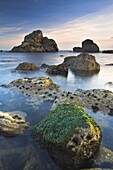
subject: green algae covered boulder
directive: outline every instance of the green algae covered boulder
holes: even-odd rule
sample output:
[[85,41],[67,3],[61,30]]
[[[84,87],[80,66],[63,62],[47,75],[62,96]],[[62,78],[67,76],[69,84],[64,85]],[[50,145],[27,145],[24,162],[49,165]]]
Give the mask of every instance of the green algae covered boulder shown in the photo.
[[75,169],[83,167],[90,159],[91,158],[96,155],[97,151],[98,152],[101,141],[101,131],[97,124],[96,123],[93,118],[89,117],[85,112],[82,107],[72,104],[66,103],[60,105],[54,110],[49,113],[46,118],[35,127],[35,131],[36,139],[41,145],[47,148],[50,154],[55,161],[61,168],[66,169],[70,169],[75,168]]

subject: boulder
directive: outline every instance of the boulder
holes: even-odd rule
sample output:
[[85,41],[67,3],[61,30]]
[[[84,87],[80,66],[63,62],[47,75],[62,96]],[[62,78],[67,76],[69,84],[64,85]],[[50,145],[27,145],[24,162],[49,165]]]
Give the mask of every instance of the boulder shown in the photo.
[[83,52],[99,52],[99,48],[98,45],[91,40],[89,39],[88,39],[82,42],[82,48]]
[[43,34],[41,30],[37,30],[35,31],[34,31],[31,33],[25,36],[24,40],[21,45],[13,47],[11,51],[12,52],[51,52],[58,51],[58,48],[56,42],[52,39],[48,39],[47,37],[43,37]]
[[95,57],[91,55],[82,53],[83,54],[77,55],[79,56],[74,56],[66,57],[64,60],[64,64],[71,68],[72,68],[76,71],[81,71],[86,72],[84,71],[89,72],[99,72],[100,68],[100,66],[98,62],[97,64]]
[[94,40],[87,39],[82,42],[82,47],[74,47],[73,50],[75,52],[90,52],[88,53],[93,52],[99,52],[99,48],[97,44],[92,41]]
[[46,73],[50,74],[59,75],[67,76],[68,74],[68,69],[67,65],[63,64],[58,64],[60,65],[55,65],[49,66],[47,70],[46,69]]
[[15,70],[20,71],[34,71],[39,69],[39,68],[36,64],[32,63],[25,62],[21,63],[17,66]]
[[27,129],[29,125],[28,124],[25,120],[25,118],[21,115],[15,112],[1,112],[0,110],[0,135],[2,135],[8,137],[17,136],[23,134]]
[[35,132],[36,139],[39,143],[41,145],[47,148],[51,156],[59,166],[63,169],[70,170],[75,168],[75,169],[83,167],[93,156],[95,156],[99,149],[101,141],[101,131],[100,129],[93,119],[86,114],[82,108],[82,107],[75,105],[67,103],[59,105],[59,106],[54,110],[49,113],[45,119],[36,126],[34,130]]

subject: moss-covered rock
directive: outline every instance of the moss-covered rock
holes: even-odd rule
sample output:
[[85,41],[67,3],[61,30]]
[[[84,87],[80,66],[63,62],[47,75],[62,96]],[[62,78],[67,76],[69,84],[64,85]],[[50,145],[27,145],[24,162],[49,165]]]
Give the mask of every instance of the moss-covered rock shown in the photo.
[[60,167],[68,169],[82,167],[86,162],[90,160],[91,157],[95,155],[98,151],[100,145],[101,139],[101,131],[100,129],[92,118],[87,115],[82,108],[82,107],[75,105],[67,103],[58,106],[55,110],[51,111],[47,117],[35,127],[35,130],[36,138],[40,144],[45,144],[45,145],[49,151],[51,156],[55,159],[56,162]]

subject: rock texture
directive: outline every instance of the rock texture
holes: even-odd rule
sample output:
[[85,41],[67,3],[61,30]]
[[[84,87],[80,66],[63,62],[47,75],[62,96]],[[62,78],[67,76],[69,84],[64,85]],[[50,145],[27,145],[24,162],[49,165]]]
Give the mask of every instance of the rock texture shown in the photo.
[[55,110],[51,111],[47,117],[40,123],[35,127],[35,132],[36,138],[39,142],[41,144],[46,146],[49,151],[50,154],[54,159],[58,165],[64,169],[68,170],[78,168],[78,169],[86,164],[98,151],[100,145],[101,139],[101,131],[99,127],[97,125],[94,120],[87,115],[82,108],[82,107],[71,104],[60,104]]
[[21,63],[17,66],[15,70],[18,71],[34,71],[39,69],[39,68],[36,64],[32,63],[25,62]]
[[99,52],[99,48],[97,44],[92,41],[94,40],[87,39],[82,42],[82,47],[74,47],[73,50],[75,52]]
[[77,71],[95,72],[99,72],[100,68],[100,66],[98,62],[97,64],[95,57],[91,55],[87,54],[83,54],[85,53],[81,54],[77,56],[66,57],[64,60],[64,63],[62,63],[66,65],[71,68],[72,68]]
[[58,48],[56,42],[52,39],[48,39],[47,37],[43,37],[42,31],[41,30],[37,30],[35,31],[34,31],[28,35],[25,36],[24,40],[21,45],[13,47],[11,51],[12,52],[51,52],[58,51]]
[[22,134],[26,131],[28,127],[28,123],[26,122],[24,117],[17,113],[13,112],[0,112],[0,134],[4,136],[9,136],[7,137],[12,136],[17,136]]
[[113,92],[109,91],[110,90],[99,89],[85,90],[79,89],[77,90],[73,93],[69,92],[65,92],[65,91],[57,97],[53,104],[52,108],[54,109],[60,104],[66,102],[70,102],[76,104],[77,104],[83,107],[94,111],[95,112],[100,111],[105,114],[108,114],[112,116],[113,114]]
[[58,64],[60,65],[55,65],[49,66],[47,70],[46,69],[46,73],[52,74],[59,75],[67,76],[68,74],[68,68],[66,64]]

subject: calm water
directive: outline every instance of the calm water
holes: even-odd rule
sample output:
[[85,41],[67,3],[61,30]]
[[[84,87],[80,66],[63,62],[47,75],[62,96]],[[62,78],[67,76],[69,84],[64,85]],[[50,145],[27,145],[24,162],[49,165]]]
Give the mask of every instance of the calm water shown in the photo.
[[[0,111],[13,111],[17,110],[27,113],[27,121],[30,122],[30,128],[25,134],[18,137],[12,138],[8,138],[0,137],[0,170],[60,170],[51,159],[47,151],[41,149],[34,140],[31,133],[33,126],[39,122],[49,113],[52,103],[48,101],[45,102],[40,106],[34,102],[28,97],[18,92],[0,87]],[[16,79],[22,77],[48,76],[45,72],[45,68],[38,71],[27,73],[12,73],[11,71],[21,62],[27,61],[28,62],[33,62],[39,66],[44,63],[51,65],[52,64],[57,64],[61,63],[66,56],[78,55],[75,53],[69,52],[47,53],[7,53],[3,52],[5,53],[0,53],[0,84],[7,84]],[[101,71],[97,74],[92,76],[76,75],[70,70],[67,78],[60,76],[50,76],[54,81],[56,83],[61,86],[62,90],[73,91],[77,89],[77,88],[88,89],[96,88],[113,90],[113,85],[106,85],[107,82],[113,81],[113,75],[112,77],[113,70],[113,66],[105,66],[105,64],[113,63],[113,54],[103,54],[99,53],[95,55],[97,61],[101,64]],[[113,126],[112,128],[113,121],[113,117],[108,116],[101,113],[94,113],[87,111],[91,115],[92,115],[101,127],[103,132],[103,139],[102,144],[113,151]],[[61,53],[64,57],[60,57]],[[34,169],[32,165],[35,165]]]

